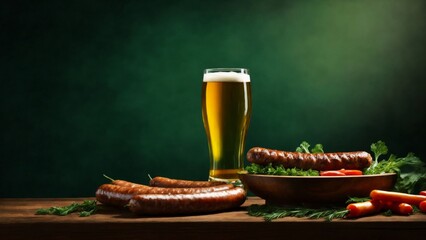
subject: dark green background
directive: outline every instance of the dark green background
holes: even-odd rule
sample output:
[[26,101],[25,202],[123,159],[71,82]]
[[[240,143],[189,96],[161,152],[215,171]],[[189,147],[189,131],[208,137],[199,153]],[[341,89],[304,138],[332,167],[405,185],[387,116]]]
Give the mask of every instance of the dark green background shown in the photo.
[[209,165],[207,143],[201,117],[201,86],[203,69],[211,67],[245,67],[251,69],[253,110],[246,147],[261,146],[293,151],[302,140],[324,144],[326,151],[368,150],[372,142],[382,138],[393,152],[401,156],[411,151],[426,159],[425,145],[426,35],[426,2],[417,0],[327,1],[217,1],[34,1],[30,3],[19,1],[2,2],[0,10],[1,44],[0,61],[1,97],[1,136],[0,197],[55,197],[92,196],[98,185],[104,182],[103,173],[112,177],[147,183],[147,174],[189,179],[207,179]]

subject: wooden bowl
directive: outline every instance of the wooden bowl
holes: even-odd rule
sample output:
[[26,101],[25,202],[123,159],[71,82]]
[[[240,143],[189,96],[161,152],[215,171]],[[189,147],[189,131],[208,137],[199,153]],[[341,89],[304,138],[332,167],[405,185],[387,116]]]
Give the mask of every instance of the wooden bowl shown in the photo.
[[285,176],[265,175],[241,173],[239,176],[244,186],[254,194],[266,200],[266,204],[290,205],[297,204],[316,204],[339,203],[343,203],[350,197],[368,197],[371,191],[375,189],[386,190],[391,190],[396,182],[396,173],[382,174],[354,176]]

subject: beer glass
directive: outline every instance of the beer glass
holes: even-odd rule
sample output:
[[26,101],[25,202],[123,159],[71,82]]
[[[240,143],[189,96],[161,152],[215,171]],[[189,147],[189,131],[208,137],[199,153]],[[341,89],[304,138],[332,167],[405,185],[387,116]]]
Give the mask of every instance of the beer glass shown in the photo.
[[210,160],[209,181],[239,182],[238,176],[238,172],[244,169],[244,153],[245,139],[251,115],[251,94],[250,77],[247,69],[239,68],[217,68],[213,69],[205,69],[204,74],[202,88],[202,113],[204,126],[208,141]]

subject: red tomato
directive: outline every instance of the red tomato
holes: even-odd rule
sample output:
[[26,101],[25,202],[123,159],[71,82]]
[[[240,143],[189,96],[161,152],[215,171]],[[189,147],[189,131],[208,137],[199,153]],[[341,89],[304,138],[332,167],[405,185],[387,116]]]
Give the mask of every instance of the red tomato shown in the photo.
[[420,201],[419,208],[423,213],[426,213],[426,200],[421,202]]
[[388,209],[392,211],[393,213],[401,215],[409,215],[413,213],[413,208],[410,204],[397,202],[387,201],[382,201],[382,203],[385,209]]
[[345,174],[339,171],[321,171],[320,174],[320,176],[345,176]]
[[346,175],[361,175],[363,174],[362,171],[353,169],[347,169],[349,170],[343,169],[340,170],[338,170]]
[[418,194],[426,196],[426,190],[422,191]]
[[405,203],[401,203],[397,205],[398,207],[399,212],[396,212],[403,215],[408,215],[413,214],[413,207],[409,204]]
[[362,175],[362,171],[353,169],[342,169],[340,170],[335,170],[325,171],[321,171],[320,174],[322,176],[338,176],[355,175]]

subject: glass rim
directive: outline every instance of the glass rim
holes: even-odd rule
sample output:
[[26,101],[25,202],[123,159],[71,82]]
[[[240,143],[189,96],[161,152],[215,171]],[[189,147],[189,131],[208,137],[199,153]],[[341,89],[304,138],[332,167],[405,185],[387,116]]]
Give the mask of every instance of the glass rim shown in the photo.
[[238,73],[249,74],[249,70],[246,68],[208,68],[204,70],[205,75],[207,73],[224,72],[234,72]]

